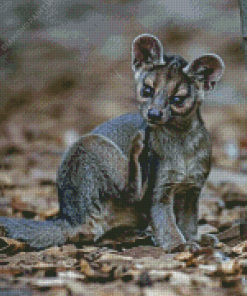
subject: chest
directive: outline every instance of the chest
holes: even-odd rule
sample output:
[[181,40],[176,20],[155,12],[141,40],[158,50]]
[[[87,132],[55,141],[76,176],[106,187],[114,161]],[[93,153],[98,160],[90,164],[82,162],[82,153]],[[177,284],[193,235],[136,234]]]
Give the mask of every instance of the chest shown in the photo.
[[145,148],[146,153],[140,160],[143,173],[143,181],[149,180],[148,182],[151,187],[158,186],[164,186],[165,184],[184,183],[194,183],[197,187],[203,182],[209,170],[209,164],[210,150],[203,135],[195,137],[189,137],[185,138],[181,137],[173,137],[165,135],[160,136],[161,135],[150,135],[150,140]]

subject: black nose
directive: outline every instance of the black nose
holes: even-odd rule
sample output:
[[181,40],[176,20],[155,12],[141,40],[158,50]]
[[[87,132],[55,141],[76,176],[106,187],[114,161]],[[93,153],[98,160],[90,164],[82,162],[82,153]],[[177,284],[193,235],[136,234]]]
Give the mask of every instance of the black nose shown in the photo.
[[157,121],[161,120],[163,113],[157,109],[153,108],[151,109],[149,109],[148,112],[148,119],[152,121]]

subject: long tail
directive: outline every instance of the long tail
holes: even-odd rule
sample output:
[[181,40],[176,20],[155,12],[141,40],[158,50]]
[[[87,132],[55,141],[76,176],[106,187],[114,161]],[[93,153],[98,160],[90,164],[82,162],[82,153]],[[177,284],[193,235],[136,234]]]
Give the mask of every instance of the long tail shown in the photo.
[[38,249],[43,249],[48,247],[55,246],[63,245],[66,241],[68,234],[69,228],[71,227],[68,222],[63,221],[59,220],[49,221],[36,221],[25,219],[17,219],[4,217],[0,217],[0,228],[3,232],[5,236],[11,238],[25,242],[30,245],[31,248]]

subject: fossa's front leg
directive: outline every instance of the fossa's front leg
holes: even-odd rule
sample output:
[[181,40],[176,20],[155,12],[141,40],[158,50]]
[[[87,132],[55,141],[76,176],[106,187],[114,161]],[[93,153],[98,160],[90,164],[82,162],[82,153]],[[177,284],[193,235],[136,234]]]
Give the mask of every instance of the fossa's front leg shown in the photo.
[[176,219],[176,222],[180,230],[188,242],[192,242],[196,239],[197,231],[198,209],[198,201],[200,193],[200,188],[193,187],[189,188],[189,184],[188,187],[185,191],[184,189],[174,194],[174,211]]
[[199,245],[195,242],[197,241],[200,243],[198,244],[215,246],[218,242],[217,237],[211,234],[204,234],[200,237],[197,237],[197,232],[198,224],[197,226],[198,216],[198,202],[201,189],[202,188],[192,187],[186,190],[185,192],[177,193],[174,196],[174,211],[176,219],[177,224],[180,230],[184,236],[187,242],[186,244],[190,249],[195,250],[199,248]]
[[173,194],[172,190],[169,190],[169,193],[164,194],[156,192],[154,195],[154,197],[151,209],[151,216],[152,222],[151,222],[153,230],[154,238],[154,242],[168,251],[171,251],[181,245],[185,244],[186,241],[183,235],[177,226],[175,217],[173,209]]
[[128,162],[128,166],[127,171],[128,169],[126,184],[125,188],[125,192],[128,202],[132,202],[139,201],[141,200],[143,196],[142,187],[142,178],[141,169],[139,161],[139,157],[143,149],[143,136],[142,132],[138,132],[132,140],[132,141],[130,149]]

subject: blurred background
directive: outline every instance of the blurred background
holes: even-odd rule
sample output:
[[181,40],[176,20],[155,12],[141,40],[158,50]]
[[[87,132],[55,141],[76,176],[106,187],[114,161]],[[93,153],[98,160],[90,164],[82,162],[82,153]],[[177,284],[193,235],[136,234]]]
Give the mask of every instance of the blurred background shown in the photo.
[[[207,95],[202,108],[202,114],[213,141],[213,166],[226,174],[226,180],[238,179],[241,189],[233,189],[246,194],[247,190],[245,185],[247,168],[246,101],[246,84],[244,84],[244,54],[242,45],[240,14],[237,0],[97,0],[83,1],[69,0],[1,0],[0,5],[0,182],[2,189],[2,203],[10,197],[16,208],[26,210],[26,216],[37,206],[40,197],[50,197],[47,207],[56,206],[56,193],[54,189],[57,168],[61,158],[61,152],[81,135],[106,120],[127,112],[133,112],[138,110],[134,97],[134,86],[130,63],[131,59],[131,42],[137,35],[144,33],[153,33],[163,42],[167,54],[179,54],[189,61],[204,53],[215,53],[221,56],[226,66],[225,73],[213,92]],[[10,210],[4,208],[2,215],[8,215]],[[25,198],[33,203],[31,207],[25,203]]]

